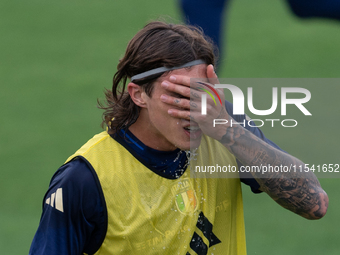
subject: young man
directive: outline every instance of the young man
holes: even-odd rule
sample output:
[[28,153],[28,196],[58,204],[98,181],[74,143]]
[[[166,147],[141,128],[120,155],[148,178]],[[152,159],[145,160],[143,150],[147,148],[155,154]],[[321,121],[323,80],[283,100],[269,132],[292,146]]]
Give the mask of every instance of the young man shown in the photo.
[[[232,105],[224,99],[223,91],[218,91],[222,104],[216,106],[208,100],[207,115],[200,115],[200,88],[207,82],[190,84],[190,78],[199,78],[210,81],[217,78],[213,68],[215,60],[212,46],[196,28],[179,25],[173,25],[160,22],[150,22],[131,40],[114,76],[112,90],[107,90],[104,122],[108,129],[92,138],[73,155],[65,163],[55,174],[43,201],[43,211],[40,224],[30,250],[30,254],[149,254],[246,254],[246,250],[240,180],[251,186],[254,192],[264,191],[282,206],[304,217],[312,219],[321,218],[327,211],[328,198],[314,175],[308,172],[287,176],[279,173],[263,175],[250,175],[239,178],[227,174],[221,178],[193,178],[188,166],[217,164],[235,166],[269,164],[273,165],[302,164],[299,160],[283,152],[256,128],[224,125],[213,129],[209,124],[213,118],[232,119],[241,122],[246,116],[232,116]],[[197,147],[194,157],[187,151]]]

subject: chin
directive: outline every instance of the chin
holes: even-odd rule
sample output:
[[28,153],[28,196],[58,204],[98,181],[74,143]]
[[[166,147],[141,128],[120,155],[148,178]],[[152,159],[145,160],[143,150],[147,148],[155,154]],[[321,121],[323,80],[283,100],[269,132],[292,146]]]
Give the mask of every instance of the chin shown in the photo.
[[199,147],[201,142],[201,138],[193,140],[191,140],[186,143],[182,143],[176,147],[180,148],[178,149],[184,150],[186,151],[191,149],[195,149]]
[[195,149],[199,147],[201,143],[201,139],[198,140],[194,141],[191,141],[190,144],[190,148],[188,149],[192,148],[190,149]]

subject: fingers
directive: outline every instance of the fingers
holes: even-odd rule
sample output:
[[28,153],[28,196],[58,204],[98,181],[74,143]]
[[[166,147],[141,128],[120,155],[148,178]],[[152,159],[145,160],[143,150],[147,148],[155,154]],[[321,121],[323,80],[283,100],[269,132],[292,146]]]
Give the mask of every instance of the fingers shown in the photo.
[[[190,98],[190,87],[191,86],[187,87],[182,85],[179,84],[181,83],[175,84],[167,81],[163,81],[161,84],[162,87],[169,91],[179,94],[184,97]],[[190,83],[188,84],[190,85]]]
[[190,100],[183,98],[178,98],[174,97],[164,94],[162,94],[160,98],[162,102],[163,102],[170,105],[183,109],[190,109],[191,104]]
[[[218,84],[218,79],[214,69],[213,65],[209,65],[206,70],[206,74],[209,81],[207,84],[207,79],[202,78],[200,79],[197,78],[193,79],[189,76],[177,75],[170,75],[169,80],[165,80],[160,84],[165,90],[172,93],[162,94],[160,98],[162,102],[163,102],[174,107],[176,109],[171,109],[172,113],[171,116],[178,118],[182,118],[189,119],[190,111],[195,112],[200,112],[201,108],[202,94],[208,93],[211,97],[206,98],[208,106],[211,105],[216,105],[214,98],[218,98],[220,104],[223,105],[224,103],[223,90],[214,89],[214,84]],[[216,108],[215,106],[212,108]]]
[[214,70],[214,66],[210,64],[209,66],[208,64],[207,71],[207,75],[208,79],[211,84],[219,84],[218,76],[216,74]]
[[168,112],[169,115],[176,118],[190,120],[192,119],[190,113],[190,111],[186,111],[174,109],[169,109]]
[[177,76],[171,75],[169,78],[170,81],[174,83],[184,85],[188,87],[190,87],[190,80],[191,78],[187,76],[183,76],[179,75]]
[[[174,84],[168,81],[162,81],[161,86],[170,92],[175,93],[175,95],[163,94],[161,96],[161,101],[168,104],[179,108],[186,109],[195,109],[199,107],[197,102],[201,100],[201,97],[202,91],[192,89],[192,88],[184,86],[181,84]],[[186,80],[186,77],[178,77],[177,81],[186,82],[190,82],[190,78]]]
[[207,77],[210,78],[217,78],[217,76],[214,70],[213,64],[212,66],[211,64],[207,66]]
[[188,76],[178,75],[172,75],[169,77],[169,81],[164,81],[162,82],[162,86],[166,89],[173,92],[180,94],[185,97],[190,97],[190,90],[189,88],[196,90],[196,91],[203,87],[199,84],[201,84],[201,82],[206,83],[207,81],[213,85],[219,83],[218,78],[214,70],[214,69],[213,65],[208,65],[206,71],[208,80],[203,78],[196,78],[192,79],[192,78]]

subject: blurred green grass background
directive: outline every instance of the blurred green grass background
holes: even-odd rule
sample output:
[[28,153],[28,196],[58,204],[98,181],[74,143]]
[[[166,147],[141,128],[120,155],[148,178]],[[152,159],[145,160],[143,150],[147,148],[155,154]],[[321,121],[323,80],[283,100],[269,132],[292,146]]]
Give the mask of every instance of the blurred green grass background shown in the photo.
[[[1,130],[0,139],[0,167],[1,171],[0,186],[0,244],[1,254],[13,255],[27,254],[39,221],[43,196],[53,174],[64,161],[70,155],[90,137],[100,131],[101,111],[96,108],[96,100],[103,97],[103,88],[109,88],[119,59],[123,55],[128,42],[148,21],[163,17],[170,17],[178,21],[181,17],[176,1],[140,1],[134,0],[116,1],[64,1],[20,0],[14,1],[2,0],[0,4],[0,87]],[[339,78],[340,42],[340,24],[333,21],[315,20],[305,22],[294,17],[283,2],[259,0],[255,1],[237,0],[232,2],[228,17],[227,50],[221,60],[220,77],[249,78],[273,77],[278,78]],[[281,208],[265,195],[253,195],[246,186],[244,192],[245,216],[248,254],[339,254],[340,248],[338,239],[340,223],[338,217],[340,210],[338,184],[340,179],[321,179],[321,184],[329,194],[330,202],[328,214],[320,221],[308,221]],[[267,136],[287,151],[308,163],[316,159],[326,160],[318,163],[339,163],[338,152],[339,137],[336,131],[339,121],[338,86],[328,89],[324,88],[313,88],[317,93],[312,108],[314,125],[291,130],[263,128]]]

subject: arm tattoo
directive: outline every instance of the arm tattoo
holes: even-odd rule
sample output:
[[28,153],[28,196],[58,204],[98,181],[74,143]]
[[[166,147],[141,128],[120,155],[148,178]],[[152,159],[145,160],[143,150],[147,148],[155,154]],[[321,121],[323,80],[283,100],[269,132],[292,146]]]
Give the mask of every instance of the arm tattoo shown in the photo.
[[[279,204],[285,208],[290,210],[306,218],[320,218],[323,216],[324,208],[328,206],[328,198],[326,194],[322,189],[319,182],[313,172],[295,172],[291,173],[279,172],[250,172],[260,185],[262,190],[266,192],[271,197]],[[219,141],[232,152],[235,156],[245,166],[289,166],[293,165],[297,166],[304,165],[300,160],[269,145],[253,134],[239,125],[227,128],[225,135]]]

